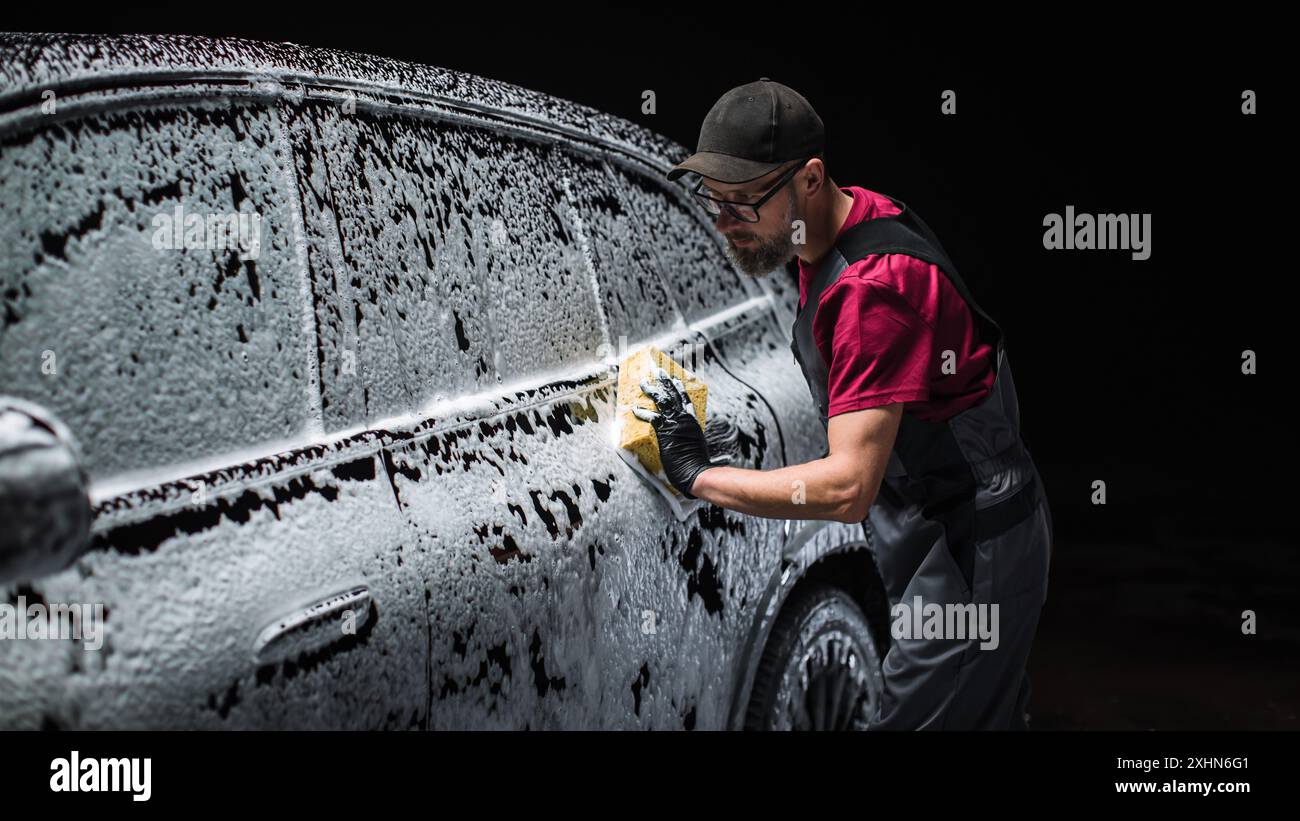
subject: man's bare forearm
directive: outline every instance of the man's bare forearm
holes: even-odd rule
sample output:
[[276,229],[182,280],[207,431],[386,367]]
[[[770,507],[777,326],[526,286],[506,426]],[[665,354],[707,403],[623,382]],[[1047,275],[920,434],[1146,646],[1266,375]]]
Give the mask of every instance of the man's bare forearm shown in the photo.
[[820,519],[839,521],[861,521],[870,502],[863,493],[861,472],[831,455],[811,462],[766,471],[721,466],[710,468],[700,474],[692,488],[693,495],[722,507],[765,518]]

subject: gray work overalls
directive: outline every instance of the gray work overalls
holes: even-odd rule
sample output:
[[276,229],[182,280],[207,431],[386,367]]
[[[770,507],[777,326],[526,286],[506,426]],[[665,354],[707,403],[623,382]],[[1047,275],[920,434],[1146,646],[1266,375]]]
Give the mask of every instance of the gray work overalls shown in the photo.
[[[970,307],[986,341],[995,340],[996,377],[989,393],[980,403],[942,422],[926,422],[905,411],[882,484],[863,526],[891,605],[891,643],[883,662],[884,693],[868,729],[1025,729],[1030,687],[1026,664],[1046,594],[1052,535],[1051,515],[1038,471],[1020,435],[1018,403],[1001,329],[979,308],[930,228],[904,204],[891,197],[901,214],[864,221],[845,230],[811,276],[805,302],[794,323],[791,346],[826,427],[828,397],[827,368],[813,340],[813,317],[821,296],[850,264],[872,254],[903,253],[938,266]],[[941,639],[895,633],[895,614],[911,619],[919,595],[922,605],[934,603],[948,612],[949,605],[998,604],[996,622],[989,607],[985,609],[985,627],[997,626],[997,648],[981,649],[981,637],[958,639],[954,630]]]

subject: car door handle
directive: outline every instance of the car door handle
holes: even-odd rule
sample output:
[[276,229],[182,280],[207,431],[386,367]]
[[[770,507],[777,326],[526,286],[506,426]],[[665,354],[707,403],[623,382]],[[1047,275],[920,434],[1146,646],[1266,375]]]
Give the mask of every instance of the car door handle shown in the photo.
[[[255,662],[260,665],[277,663],[329,645],[362,628],[369,619],[372,600],[368,586],[364,584],[353,584],[341,590],[284,613],[261,630],[254,643],[253,652]],[[345,631],[341,620],[348,611],[353,612],[352,631]]]

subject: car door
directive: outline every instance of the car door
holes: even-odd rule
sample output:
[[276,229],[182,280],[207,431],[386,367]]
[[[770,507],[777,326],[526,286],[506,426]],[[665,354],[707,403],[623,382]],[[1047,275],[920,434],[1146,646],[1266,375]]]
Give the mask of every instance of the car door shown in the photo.
[[[411,545],[382,466],[379,437],[363,433],[333,439],[323,427],[311,290],[298,244],[302,230],[282,116],[274,106],[247,97],[248,84],[171,88],[166,104],[127,88],[109,89],[110,102],[60,89],[59,112],[28,131],[5,133],[0,180],[0,292],[6,294],[0,348],[1,390],[38,403],[59,415],[80,441],[95,506],[93,546],[75,565],[57,574],[4,588],[6,601],[85,603],[103,607],[103,646],[47,640],[0,641],[0,725],[9,728],[373,728],[418,726],[426,719],[428,628],[421,587],[401,556]],[[233,245],[212,226],[251,227],[256,216],[259,235]]]
[[[713,238],[675,187],[662,183],[656,170],[634,158],[610,151],[601,178],[587,178],[573,187],[589,233],[612,337],[655,342],[709,385],[706,429],[717,462],[760,471],[785,465],[781,429],[747,359],[751,338],[746,328],[765,319],[766,299],[757,287],[743,279],[719,251]],[[702,505],[683,522],[676,521],[656,493],[639,482],[631,486],[634,501],[628,513],[631,532],[653,534],[629,552],[624,580],[645,580],[640,584],[614,582],[635,594],[645,634],[635,639],[650,660],[638,684],[642,711],[652,726],[723,728],[757,603],[778,561],[784,532],[783,521],[745,515],[713,505]],[[722,351],[736,351],[730,362]]]
[[604,725],[605,660],[594,650],[596,601],[574,603],[565,591],[590,585],[593,558],[609,551],[613,523],[594,514],[613,479],[608,424],[612,417],[613,369],[598,358],[606,337],[586,260],[559,175],[549,172],[553,146],[419,106],[360,106],[349,114],[318,96],[307,100],[291,126],[306,215],[308,250],[323,331],[322,370],[335,413],[359,420],[386,440],[386,472],[418,544],[411,561],[423,580],[430,621],[431,728],[544,728]]

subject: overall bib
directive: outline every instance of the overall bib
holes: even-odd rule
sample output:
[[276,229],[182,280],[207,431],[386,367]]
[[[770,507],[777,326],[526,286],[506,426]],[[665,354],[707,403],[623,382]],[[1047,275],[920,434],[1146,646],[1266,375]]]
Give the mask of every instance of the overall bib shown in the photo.
[[[1020,434],[1018,401],[1000,327],[977,305],[932,231],[905,204],[891,197],[901,214],[862,222],[846,229],[812,275],[805,301],[794,323],[791,346],[824,425],[828,427],[828,371],[813,338],[813,317],[820,298],[850,264],[872,254],[905,253],[938,267],[970,307],[983,340],[995,344],[995,381],[982,402],[941,422],[926,422],[905,411],[879,492],[863,526],[891,606],[891,645],[883,660],[884,692],[868,729],[1025,729],[1030,687],[1026,664],[1046,594],[1052,535],[1051,515],[1039,474]],[[899,604],[912,626],[926,620],[913,614],[919,595],[923,615],[932,603],[944,610],[944,624],[974,625],[964,613],[985,610],[984,625],[998,643],[970,631],[944,633],[944,638],[924,638],[924,632],[895,630],[894,615]],[[946,618],[952,609],[961,619]]]

